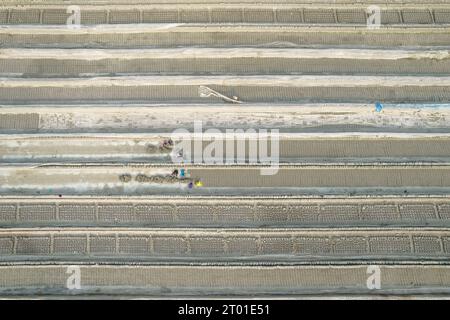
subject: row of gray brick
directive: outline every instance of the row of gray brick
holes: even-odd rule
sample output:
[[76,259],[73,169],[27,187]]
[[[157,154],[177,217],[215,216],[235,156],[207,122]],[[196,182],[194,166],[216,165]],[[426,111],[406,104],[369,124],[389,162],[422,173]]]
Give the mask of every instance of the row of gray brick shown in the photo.
[[[363,8],[354,9],[310,8],[262,8],[258,9],[252,8],[240,8],[180,9],[128,9],[124,10],[114,9],[85,9],[81,8],[81,24],[111,24],[134,23],[293,23],[316,24],[366,24],[367,14]],[[26,9],[9,8],[0,9],[0,24],[65,24],[70,14],[66,12],[66,7],[55,9],[43,9],[33,7]],[[381,11],[381,24],[445,24],[450,23],[450,8],[432,8],[428,9],[389,9]]]
[[158,224],[182,222],[199,224],[240,222],[245,223],[295,223],[318,222],[350,222],[405,221],[450,221],[450,203],[415,203],[357,204],[335,204],[325,203],[291,204],[287,203],[281,204],[267,203],[255,201],[250,201],[238,204],[228,203],[198,204],[199,203],[171,204],[166,202],[156,203],[86,203],[0,203],[0,224],[17,223],[47,222],[51,223],[58,222],[74,223],[78,222],[117,223],[153,223]]
[[301,257],[307,257],[312,255],[349,256],[393,256],[404,255],[418,258],[427,256],[444,257],[450,255],[450,233],[411,232],[401,231],[391,233],[368,231],[363,235],[343,231],[336,235],[327,235],[327,231],[316,235],[300,232],[277,232],[276,235],[260,232],[244,233],[234,232],[230,234],[206,231],[201,234],[187,231],[161,232],[147,231],[130,235],[126,231],[98,233],[85,231],[81,234],[72,234],[68,231],[43,234],[34,234],[30,232],[17,233],[12,235],[0,235],[0,256],[37,256],[41,255],[62,256],[128,256],[139,257],[163,256],[172,257],[228,257],[274,255],[291,255]]

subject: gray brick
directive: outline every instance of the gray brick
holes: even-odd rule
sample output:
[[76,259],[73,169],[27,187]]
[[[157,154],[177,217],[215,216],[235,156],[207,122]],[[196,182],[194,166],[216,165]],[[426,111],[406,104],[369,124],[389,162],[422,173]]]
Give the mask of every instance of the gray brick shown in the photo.
[[91,236],[90,239],[90,253],[93,255],[111,255],[115,253],[116,247],[116,238],[113,236]]
[[450,9],[435,9],[434,12],[435,22],[439,24],[446,24],[450,23]]
[[150,250],[150,242],[148,237],[129,237],[125,236],[123,237],[119,237],[119,253],[122,254],[149,254]]
[[87,241],[86,237],[82,236],[54,236],[54,254],[73,255],[79,255],[83,254],[83,255],[87,253]]
[[68,14],[67,11],[63,9],[47,9],[43,11],[43,13],[42,20],[44,24],[66,24],[67,22],[68,17],[72,16],[69,12]]
[[13,251],[14,241],[12,237],[0,237],[0,255],[12,255],[13,253]]
[[333,238],[334,246],[334,252],[341,255],[350,254],[363,254],[367,253],[367,243],[365,237],[337,237]]
[[450,254],[450,237],[443,237],[442,242],[443,240],[443,244],[444,250],[447,254]]
[[320,237],[299,237],[295,239],[294,246],[295,252],[303,255],[326,254],[330,254],[332,251],[332,242],[328,238]]
[[84,12],[83,10],[81,13],[81,24],[84,25],[108,24],[107,11],[105,10],[91,10]]
[[367,19],[365,11],[360,9],[337,9],[336,12],[337,19],[339,23],[350,24],[365,24],[367,23]]
[[402,9],[402,14],[404,23],[415,24],[431,24],[432,22],[432,18],[430,13],[428,10],[424,10],[414,9],[415,10],[409,9],[404,9],[403,11]]
[[174,222],[174,217],[175,207],[172,205],[166,205],[158,204],[152,205],[136,205],[135,209],[136,215],[136,221],[152,223],[159,222]]
[[273,23],[274,21],[274,11],[271,9],[244,9],[244,22],[249,23]]
[[270,205],[260,204],[262,205],[257,205],[257,213],[256,218],[259,222],[268,223],[272,223],[287,222],[288,218],[288,207],[284,205]]
[[187,243],[185,239],[181,237],[161,236],[154,236],[153,239],[153,246],[155,254],[160,255],[165,255],[170,256],[172,255],[176,256],[181,255],[185,255],[187,251]]
[[440,241],[439,237],[436,237],[414,236],[413,239],[414,248],[416,253],[427,254],[436,254],[441,253],[441,248]]
[[266,254],[274,255],[281,254],[293,254],[293,241],[291,238],[285,237],[278,237],[272,236],[270,237],[261,237],[261,253]]
[[31,205],[20,205],[19,210],[19,220],[40,221],[56,221],[56,207],[57,206],[53,205],[29,204]]
[[250,255],[257,255],[258,253],[258,238],[254,237],[230,237],[227,241],[228,253],[231,255],[243,255],[241,256]]
[[359,219],[358,210],[359,210],[357,205],[325,205],[320,207],[320,221],[354,221]]
[[108,205],[104,204],[98,206],[98,217],[99,221],[118,222],[116,223],[134,221],[134,210],[133,205],[129,204],[112,204]]
[[241,9],[212,9],[211,14],[211,22],[214,23],[236,23],[243,22],[243,13]]
[[411,220],[425,220],[436,219],[436,217],[434,205],[423,205],[419,204],[417,205],[401,205],[400,208],[400,214],[402,219]]
[[211,208],[211,206],[193,205],[177,205],[177,215],[178,221],[185,222],[189,222],[196,223],[205,222],[203,223],[213,222],[214,218],[214,213]]
[[288,206],[289,210],[289,220],[294,223],[313,222],[315,222],[319,220],[319,206],[317,205],[290,205]]
[[0,24],[7,24],[8,20],[8,10],[0,10]]
[[110,13],[109,17],[110,19],[109,23],[114,24],[125,24],[140,23],[140,12],[137,10],[111,10]]
[[253,221],[253,210],[254,210],[253,206],[243,205],[236,205],[216,205],[215,209],[217,213],[217,218],[219,222],[223,221],[224,222],[230,222],[247,223]]
[[382,25],[386,25],[401,24],[401,19],[400,12],[396,10],[382,10],[381,13],[381,23]]
[[39,24],[40,22],[40,10],[30,9],[12,9],[11,12],[10,23],[13,24]]
[[449,220],[450,218],[450,204],[442,204],[438,205],[438,212],[441,219],[445,220]]
[[0,207],[0,221],[7,221],[11,222],[16,220],[16,205],[12,204],[1,204]]
[[96,205],[72,204],[59,204],[59,216],[60,220],[65,221],[96,221]]
[[332,24],[336,23],[334,14],[334,10],[330,9],[305,9],[304,12],[304,17],[305,23],[322,24],[332,23]]
[[209,21],[209,14],[208,10],[183,10],[180,12],[180,16],[181,22],[186,23],[208,23]]
[[394,220],[400,220],[399,214],[397,211],[397,206],[393,204],[378,204],[376,205],[366,205],[362,206],[361,210],[362,218],[365,220],[373,220],[377,221]]
[[378,237],[373,237],[369,239],[370,247],[370,252],[377,254],[390,254],[395,253],[399,254],[404,253],[411,253],[411,250],[409,237],[395,236],[382,236]]
[[176,10],[144,10],[143,13],[143,23],[177,23],[178,21],[178,10],[174,9]]
[[301,11],[297,9],[277,9],[276,12],[277,22],[280,23],[302,23],[303,21],[301,13]]
[[199,237],[193,236],[195,237],[190,237],[190,243],[191,251],[192,255],[197,256],[204,256],[215,255],[219,256],[224,254],[224,239],[219,237],[213,237],[209,238],[205,237]]
[[50,237],[18,237],[17,242],[17,254],[29,255],[33,255],[50,254]]

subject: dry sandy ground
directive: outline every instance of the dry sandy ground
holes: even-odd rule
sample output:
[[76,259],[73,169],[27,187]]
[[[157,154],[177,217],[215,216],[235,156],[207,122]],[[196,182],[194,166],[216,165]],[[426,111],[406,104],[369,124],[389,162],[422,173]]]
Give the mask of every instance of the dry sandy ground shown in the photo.
[[[194,121],[201,122],[203,130],[214,128],[221,130],[230,129],[277,129],[281,132],[311,132],[322,133],[331,132],[335,133],[344,132],[396,132],[400,133],[429,132],[449,133],[450,123],[450,108],[446,105],[425,105],[421,104],[411,105],[398,105],[386,104],[382,112],[375,112],[375,104],[306,104],[300,103],[289,105],[279,103],[262,105],[243,104],[238,106],[226,104],[215,98],[209,98],[212,104],[203,105],[181,104],[170,105],[145,103],[141,104],[83,105],[66,104],[25,106],[15,105],[4,105],[0,107],[0,131],[8,133],[83,133],[93,132],[110,133],[114,132],[118,133],[137,132],[171,133],[180,128],[193,132]],[[189,116],[185,113],[189,109]]]

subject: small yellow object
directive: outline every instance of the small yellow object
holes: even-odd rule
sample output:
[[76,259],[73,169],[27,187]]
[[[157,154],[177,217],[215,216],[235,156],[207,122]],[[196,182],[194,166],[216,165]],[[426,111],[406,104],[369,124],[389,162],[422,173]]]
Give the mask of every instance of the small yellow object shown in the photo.
[[199,181],[195,181],[195,186],[198,187],[202,187],[203,185],[203,183],[202,182],[198,180]]

